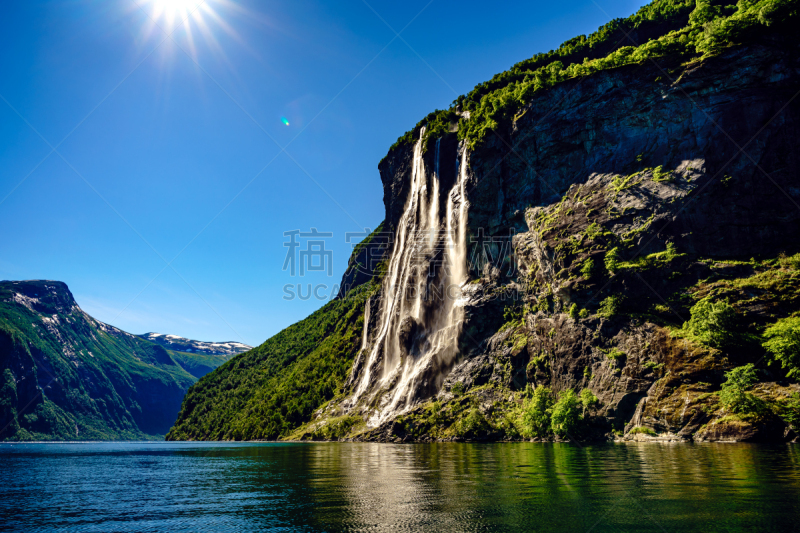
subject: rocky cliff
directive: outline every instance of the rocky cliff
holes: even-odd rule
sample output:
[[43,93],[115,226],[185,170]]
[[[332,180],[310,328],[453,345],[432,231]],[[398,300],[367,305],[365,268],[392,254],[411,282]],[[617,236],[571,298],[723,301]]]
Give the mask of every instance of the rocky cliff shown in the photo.
[[[532,388],[545,387],[557,399],[567,391],[589,390],[595,397],[583,438],[612,438],[614,434],[640,438],[738,440],[794,438],[794,432],[780,415],[800,388],[762,346],[759,337],[769,326],[800,311],[794,298],[800,276],[792,256],[800,251],[800,155],[796,141],[800,122],[800,68],[796,46],[788,39],[769,34],[750,45],[730,47],[716,54],[680,64],[670,57],[602,71],[588,77],[564,81],[518,109],[507,129],[499,128],[469,154],[467,186],[470,283],[463,286],[465,314],[459,359],[436,394],[424,390],[400,415],[372,428],[369,408],[355,411],[369,420],[358,438],[415,440],[434,437],[517,438],[507,419],[518,417]],[[387,226],[398,231],[413,179],[414,147],[400,144],[381,163]],[[698,302],[706,297],[732,305],[734,324],[748,339],[717,346],[685,332]],[[763,401],[760,412],[738,413],[719,404],[719,392],[728,370],[749,363],[756,365],[758,378],[752,393]],[[459,144],[457,133],[447,133],[422,157],[429,174],[437,172],[444,191],[456,181]]]
[[219,362],[207,362],[205,356],[171,351],[92,318],[80,309],[65,283],[54,281],[2,281],[0,285],[0,440],[96,440],[149,438],[165,434],[174,422],[186,389],[194,382],[199,371],[207,372],[225,361],[225,357],[216,356]]
[[[351,327],[361,346],[348,345],[343,361],[350,369],[308,414],[287,421],[279,401],[256,415],[257,401],[232,407],[225,416],[247,421],[247,431],[223,420],[213,398],[243,396],[221,386],[247,382],[274,388],[246,377],[281,360],[287,372],[295,372],[307,353],[290,346],[285,353],[235,369],[201,396],[192,389],[183,405],[179,438],[307,438],[406,441],[441,439],[532,439],[792,440],[800,422],[800,300],[800,182],[797,135],[800,124],[800,62],[792,28],[798,19],[797,2],[654,1],[634,15],[525,61],[455,101],[451,109],[429,115],[395,144],[379,166],[384,189],[386,239],[374,247],[383,265],[363,275],[345,274],[345,282],[367,301],[345,309],[364,313]],[[213,431],[199,429],[205,412],[219,421]]]

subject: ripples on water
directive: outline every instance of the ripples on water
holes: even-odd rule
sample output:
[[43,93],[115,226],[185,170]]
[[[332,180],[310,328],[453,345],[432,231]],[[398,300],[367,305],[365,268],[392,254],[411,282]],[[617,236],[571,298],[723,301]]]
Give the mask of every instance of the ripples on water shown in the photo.
[[800,531],[800,446],[625,444],[580,447],[560,444],[432,444],[428,445],[328,444],[99,443],[95,444],[0,444],[0,531],[534,531],[538,532],[563,531]]

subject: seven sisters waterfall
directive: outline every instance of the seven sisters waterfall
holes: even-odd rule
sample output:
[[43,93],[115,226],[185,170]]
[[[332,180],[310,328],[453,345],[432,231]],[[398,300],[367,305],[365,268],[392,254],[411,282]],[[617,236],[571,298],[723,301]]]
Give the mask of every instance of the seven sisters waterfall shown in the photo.
[[415,399],[429,397],[437,392],[458,354],[458,343],[464,317],[461,287],[467,281],[466,235],[467,203],[465,197],[467,149],[462,148],[457,167],[457,179],[448,194],[444,211],[440,208],[439,139],[436,143],[433,174],[429,177],[423,159],[424,128],[414,149],[410,191],[397,230],[389,265],[383,282],[378,316],[370,322],[370,305],[366,305],[364,334],[360,358],[367,357],[361,375],[355,377],[355,391],[350,403],[370,412],[369,426],[374,426],[413,405]]

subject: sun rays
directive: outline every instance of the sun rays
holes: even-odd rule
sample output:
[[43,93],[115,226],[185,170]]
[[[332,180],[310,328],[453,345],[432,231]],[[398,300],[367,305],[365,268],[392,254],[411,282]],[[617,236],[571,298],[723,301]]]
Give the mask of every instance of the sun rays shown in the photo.
[[243,12],[242,8],[231,0],[138,0],[137,5],[145,14],[147,19],[142,36],[146,42],[155,34],[162,32],[171,36],[179,31],[188,48],[188,52],[196,59],[198,38],[202,39],[207,46],[217,55],[222,51],[215,32],[220,30],[232,38],[241,43],[241,38],[237,33],[220,15],[221,10]]

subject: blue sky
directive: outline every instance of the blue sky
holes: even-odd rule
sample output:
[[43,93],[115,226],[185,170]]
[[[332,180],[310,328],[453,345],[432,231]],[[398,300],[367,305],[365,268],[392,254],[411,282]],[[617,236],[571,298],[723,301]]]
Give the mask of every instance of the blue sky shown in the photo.
[[[644,1],[575,0],[518,3],[428,0],[402,2],[349,0],[336,1],[208,0],[190,15],[187,24],[171,23],[161,4],[193,4],[200,0],[36,0],[5,3],[0,29],[0,279],[56,279],[67,283],[84,311],[132,333],[155,331],[209,341],[234,340],[256,345],[324,304],[318,300],[284,300],[286,284],[336,285],[345,268],[351,247],[344,234],[374,227],[383,219],[382,189],[376,165],[396,139],[434,108],[446,108],[456,97],[518,61],[636,10]],[[318,271],[301,279],[282,269],[286,255],[284,231],[313,229],[334,234],[324,242],[333,259],[333,277]]]

